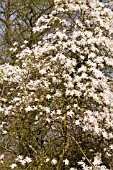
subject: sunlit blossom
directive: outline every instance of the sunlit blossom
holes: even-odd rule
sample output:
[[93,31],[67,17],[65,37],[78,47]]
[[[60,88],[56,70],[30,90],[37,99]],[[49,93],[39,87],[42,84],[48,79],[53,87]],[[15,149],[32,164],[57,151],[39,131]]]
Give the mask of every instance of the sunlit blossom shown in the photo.
[[13,169],[18,166],[14,163],[10,165],[10,168]]
[[54,165],[58,164],[57,163],[57,160],[56,159],[52,159],[51,163]]

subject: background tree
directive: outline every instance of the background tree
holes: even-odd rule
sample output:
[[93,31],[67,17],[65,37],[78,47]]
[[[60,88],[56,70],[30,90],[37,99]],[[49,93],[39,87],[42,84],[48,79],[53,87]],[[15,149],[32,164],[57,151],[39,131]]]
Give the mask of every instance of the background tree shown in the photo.
[[[0,156],[2,169],[6,170],[10,168],[21,169],[57,170],[90,169],[105,169],[112,170],[113,151],[113,101],[112,92],[109,85],[108,79],[104,74],[104,70],[106,66],[113,67],[113,62],[112,55],[113,51],[112,44],[112,30],[110,21],[113,15],[111,9],[103,9],[103,5],[99,2],[95,9],[89,1],[55,0],[53,9],[50,14],[45,14],[38,19],[34,28],[33,26],[34,38],[34,44],[30,47],[26,44],[22,51],[16,55],[16,60],[14,65],[8,64],[4,64],[0,66],[1,73],[0,74],[1,97],[0,114],[1,125],[0,138],[1,142],[0,146],[2,155]],[[16,43],[12,51],[17,49]]]
[[14,42],[18,42],[18,46],[20,46],[25,39],[29,41],[28,42],[29,46],[31,46],[33,38],[32,29],[35,24],[35,23],[39,17],[45,13],[46,13],[50,12],[53,6],[53,1],[51,0],[45,0],[47,1],[40,0],[42,1],[36,0],[35,2],[31,0],[23,1],[25,0],[1,0],[0,3],[0,26],[1,42],[0,47],[1,51],[0,55],[2,61],[2,58],[8,59],[12,58],[12,64],[13,64],[15,56],[15,53],[14,55],[9,51],[9,47],[10,48],[13,46]]

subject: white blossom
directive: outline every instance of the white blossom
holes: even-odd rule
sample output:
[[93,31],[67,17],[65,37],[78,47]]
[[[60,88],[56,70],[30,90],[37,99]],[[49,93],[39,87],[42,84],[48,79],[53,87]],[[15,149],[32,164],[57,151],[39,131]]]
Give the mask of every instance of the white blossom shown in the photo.
[[10,168],[13,169],[18,166],[14,163],[10,165]]
[[29,163],[33,161],[32,160],[30,157],[26,157],[25,160],[28,164]]
[[94,158],[93,164],[96,165],[100,165],[102,163],[101,158],[101,154],[97,153],[97,154]]
[[69,165],[69,160],[67,158],[64,160],[62,161],[66,164],[64,165]]
[[58,164],[57,163],[57,160],[56,159],[52,159],[51,163],[54,165]]
[[50,159],[48,158],[46,158],[46,162],[49,162]]

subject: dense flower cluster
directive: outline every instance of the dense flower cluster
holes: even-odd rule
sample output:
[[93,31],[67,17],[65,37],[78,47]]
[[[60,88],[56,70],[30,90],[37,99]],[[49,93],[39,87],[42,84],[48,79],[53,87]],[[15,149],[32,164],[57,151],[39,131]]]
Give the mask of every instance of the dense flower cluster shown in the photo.
[[[3,150],[7,157],[8,151],[17,155],[20,155],[14,160],[20,163],[11,162],[10,167],[12,169],[18,166],[24,166],[28,169],[30,167],[38,167],[38,169],[48,169],[56,167],[56,170],[59,170],[64,167],[69,167],[70,170],[78,169],[91,170],[95,169],[102,170],[112,169],[113,165],[112,161],[113,155],[113,93],[110,89],[108,82],[109,79],[104,75],[104,70],[106,66],[113,67],[113,54],[113,41],[112,36],[113,32],[111,20],[113,14],[110,9],[105,9],[99,1],[95,7],[91,5],[90,1],[76,0],[54,0],[55,8],[50,14],[44,15],[38,19],[36,25],[33,29],[34,34],[36,34],[37,43],[33,45],[31,49],[24,43],[25,48],[20,53],[16,55],[17,59],[16,61],[17,65],[13,66],[6,64],[0,66],[1,74],[0,72],[1,99],[0,109],[1,113],[0,117],[1,119],[0,132],[3,137],[0,140],[4,137],[3,146]],[[11,50],[15,52],[17,42]]]

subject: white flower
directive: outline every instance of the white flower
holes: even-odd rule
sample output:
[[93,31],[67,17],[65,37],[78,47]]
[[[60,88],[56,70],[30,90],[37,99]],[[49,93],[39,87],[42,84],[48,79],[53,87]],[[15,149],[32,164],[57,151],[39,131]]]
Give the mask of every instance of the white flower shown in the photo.
[[78,104],[74,104],[74,108],[77,108],[78,106]]
[[13,46],[15,46],[19,43],[16,42],[14,42]]
[[86,73],[82,73],[81,78],[88,78],[88,75]]
[[1,161],[4,157],[3,153],[1,156],[0,154],[0,159]]
[[7,132],[8,131],[4,130],[3,129],[2,134],[7,134]]
[[21,48],[25,48],[25,45],[21,45]]
[[0,130],[3,130],[3,125],[0,125]]
[[49,124],[51,121],[51,119],[47,118],[46,119],[46,120]]
[[33,160],[29,157],[26,157],[25,160],[28,164],[29,163]]
[[83,160],[82,160],[78,162],[78,165],[83,165],[84,164]]
[[75,168],[71,167],[70,170],[77,170]]
[[67,115],[71,117],[74,115],[74,112],[71,110],[67,112]]
[[109,170],[105,167],[107,166],[102,165],[100,168],[100,170]]
[[76,125],[80,125],[80,121],[78,120],[76,120],[75,123]]
[[23,157],[24,156],[20,155],[18,156],[17,156],[16,160],[18,161],[23,159]]
[[51,98],[51,95],[49,94],[47,94],[46,98],[49,99]]
[[58,115],[62,114],[61,110],[58,109],[57,112]]
[[35,120],[38,120],[38,116],[36,114]]
[[39,70],[39,73],[42,74],[46,74],[46,69],[43,68],[42,70]]
[[14,163],[10,165],[10,168],[13,169],[18,166]]
[[102,132],[103,137],[107,139],[108,137],[108,133],[105,131]]
[[57,160],[56,159],[52,159],[51,163],[54,165],[58,164],[57,163]]
[[13,51],[15,49],[13,48],[9,48],[10,51]]
[[47,162],[51,159],[48,158],[46,158],[46,162]]
[[98,153],[97,154],[94,158],[93,165],[100,165],[102,163],[101,159],[101,155],[102,154]]
[[23,160],[18,161],[23,165],[27,164],[26,163],[26,160],[25,159]]
[[46,113],[50,113],[50,108],[49,107],[45,107],[45,109]]
[[96,56],[96,54],[92,52],[93,53],[91,53],[87,56],[90,58],[95,58]]
[[32,110],[32,108],[33,107],[29,106],[25,108],[25,111],[28,112]]
[[26,44],[29,42],[26,40],[23,42]]
[[5,110],[4,113],[6,115],[8,115],[9,111],[10,110]]
[[83,65],[83,66],[78,69],[78,73],[82,72],[86,72],[87,68],[87,67]]
[[67,158],[63,161],[65,164],[65,165],[69,165],[69,160]]
[[0,163],[3,164],[4,164],[4,161],[2,160],[0,160]]
[[113,150],[113,144],[111,144],[110,147],[111,150]]
[[65,85],[69,88],[74,88],[74,84],[71,82],[67,82],[69,83]]
[[58,32],[57,30],[56,35],[62,39],[66,37],[67,36],[63,33],[59,31]]
[[73,11],[79,10],[80,8],[77,4],[76,6],[71,3],[68,5],[68,8]]

